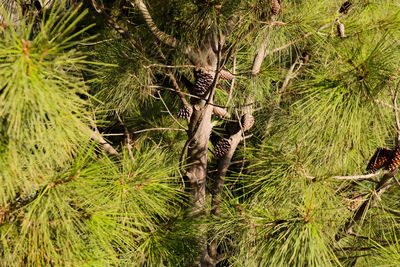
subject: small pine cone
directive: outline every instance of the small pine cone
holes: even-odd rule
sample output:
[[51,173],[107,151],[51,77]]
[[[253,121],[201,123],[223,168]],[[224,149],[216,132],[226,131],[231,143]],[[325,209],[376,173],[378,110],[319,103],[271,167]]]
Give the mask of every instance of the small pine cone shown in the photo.
[[353,211],[359,208],[364,200],[361,194],[356,193],[349,199],[347,199],[348,203],[349,203],[347,207],[350,211]]
[[382,167],[387,167],[390,162],[391,162],[393,155],[393,151],[387,148],[388,147],[384,147],[382,148],[378,148],[374,154],[369,161],[369,162],[366,169],[368,171],[374,171]]
[[347,1],[343,3],[339,10],[340,13],[347,14],[350,9],[352,5],[352,2],[351,1]]
[[337,33],[339,37],[344,38],[345,36],[345,29],[344,24],[342,24],[339,20],[337,23]]
[[278,0],[271,0],[271,11],[273,15],[277,16],[279,14],[280,8],[280,4]]
[[226,138],[222,139],[215,145],[215,155],[217,158],[221,158],[226,155],[226,154],[229,150],[231,147],[231,145],[229,139],[224,139]]
[[190,118],[190,117],[192,113],[192,108],[189,106],[184,106],[184,107],[180,109],[177,113],[177,117],[179,118],[183,118],[185,119]]
[[241,118],[241,125],[243,129],[243,131],[246,131],[250,129],[254,124],[254,118],[251,114],[248,113],[244,114]]
[[195,71],[195,79],[194,90],[195,94],[199,95],[203,95],[206,93],[213,82],[214,78],[211,74],[204,72],[200,70],[201,71]]
[[395,169],[400,166],[400,146],[397,146],[393,154],[393,157],[387,169],[390,171],[394,170]]

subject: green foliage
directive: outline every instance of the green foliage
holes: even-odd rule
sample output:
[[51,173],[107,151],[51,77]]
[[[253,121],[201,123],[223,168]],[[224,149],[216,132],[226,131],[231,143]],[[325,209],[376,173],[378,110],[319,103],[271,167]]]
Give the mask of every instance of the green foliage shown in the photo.
[[[395,95],[399,82],[400,42],[400,4],[395,0],[353,1],[352,11],[345,15],[338,13],[343,1],[280,1],[281,8],[276,24],[271,22],[270,0],[233,1],[195,0],[148,0],[146,4],[155,23],[161,31],[197,48],[210,30],[227,30],[226,23],[234,17],[233,32],[227,36],[222,55],[223,61],[231,51],[236,59],[236,79],[228,110],[230,118],[211,117],[216,123],[210,141],[227,136],[229,123],[236,123],[242,114],[252,108],[256,123],[236,150],[225,181],[220,216],[211,212],[218,165],[209,143],[206,206],[204,213],[195,218],[188,213],[188,189],[179,167],[182,148],[188,139],[185,119],[176,119],[175,113],[184,105],[173,91],[179,87],[190,104],[196,101],[188,95],[187,84],[194,81],[193,67],[179,47],[172,49],[159,41],[151,32],[135,6],[126,1],[97,1],[107,14],[132,36],[132,40],[122,37],[93,8],[85,9],[71,1],[56,0],[55,4],[40,11],[28,7],[13,9],[11,1],[5,1],[0,18],[7,18],[0,29],[0,266],[109,266],[192,266],[204,248],[203,242],[217,242],[222,266],[399,266],[399,237],[400,194],[393,178],[384,194],[379,194],[380,175],[364,181],[337,180],[333,175],[362,175],[370,157],[378,147],[398,145],[396,118],[393,106],[399,105]],[[223,107],[228,100],[231,82],[219,80],[213,103]],[[267,43],[267,51],[259,75],[251,75],[251,69],[263,43]],[[96,143],[89,139],[95,129],[107,139]],[[345,25],[345,37],[338,37],[336,30],[338,20]],[[118,151],[110,157],[105,150],[108,144]],[[228,57],[225,69],[232,70],[234,62]],[[359,219],[356,214],[363,206],[367,208]],[[353,228],[346,229],[349,223],[356,222]],[[170,77],[172,73],[177,79],[176,85]]]

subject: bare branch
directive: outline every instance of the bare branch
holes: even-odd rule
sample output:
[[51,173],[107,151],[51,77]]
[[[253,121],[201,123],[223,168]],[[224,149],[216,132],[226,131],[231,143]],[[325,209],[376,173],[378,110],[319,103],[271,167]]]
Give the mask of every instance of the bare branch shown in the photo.
[[377,99],[372,100],[376,103],[380,104],[393,109],[399,111],[400,111],[400,108],[397,108],[392,105],[389,104],[378,99]]
[[157,93],[159,97],[162,102],[168,113],[175,122],[184,129],[185,129],[185,131],[187,130],[186,127],[181,124],[173,115],[170,111],[168,107],[162,97],[159,91],[157,91]]
[[235,79],[236,75],[235,77],[236,67],[236,59],[237,55],[235,53],[233,57],[233,61],[232,72],[233,76],[229,91],[228,96],[227,103],[226,101],[225,107],[228,107],[231,100],[235,83]]
[[393,110],[394,110],[396,124],[398,136],[397,141],[398,144],[400,141],[400,124],[398,110],[397,103],[398,95],[400,87],[400,82],[398,82],[395,90],[394,91],[392,87],[390,88],[392,99],[392,101],[394,106]]
[[315,31],[311,31],[296,39],[280,47],[276,48],[272,50],[268,50],[266,51],[266,55],[267,55],[278,52],[287,48],[293,45],[298,42],[303,40],[309,37],[315,33],[317,33],[317,34],[324,29],[330,27],[336,23],[339,20],[346,16],[348,14],[344,14],[338,18],[335,18],[335,20],[320,27],[314,32]]
[[168,130],[177,131],[184,131],[184,132],[188,130],[177,128],[150,128],[146,129],[136,131],[131,133],[134,134],[150,131]]
[[100,143],[103,147],[103,149],[112,155],[117,156],[119,156],[119,153],[104,139],[96,128],[95,132],[93,132],[90,136],[90,138]]
[[174,88],[175,86],[176,91],[180,98],[182,102],[185,106],[190,106],[180,88],[178,84],[174,74],[172,72],[168,72],[167,75],[170,79],[172,81]]
[[335,176],[329,177],[329,179],[346,180],[366,180],[371,178],[376,177],[383,174],[387,174],[391,172],[387,170],[384,171],[380,171],[373,173],[364,175],[346,176]]
[[78,44],[84,46],[88,46],[95,45],[111,41],[114,39],[111,38],[109,39],[101,40],[96,42],[88,43],[83,43],[79,42]]

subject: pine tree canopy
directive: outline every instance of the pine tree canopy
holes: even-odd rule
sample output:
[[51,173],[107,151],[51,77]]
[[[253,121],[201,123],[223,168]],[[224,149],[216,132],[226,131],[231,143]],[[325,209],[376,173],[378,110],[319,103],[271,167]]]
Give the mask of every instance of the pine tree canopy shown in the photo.
[[400,266],[400,106],[400,1],[394,0],[88,0],[0,0],[0,266],[277,266],[344,266]]

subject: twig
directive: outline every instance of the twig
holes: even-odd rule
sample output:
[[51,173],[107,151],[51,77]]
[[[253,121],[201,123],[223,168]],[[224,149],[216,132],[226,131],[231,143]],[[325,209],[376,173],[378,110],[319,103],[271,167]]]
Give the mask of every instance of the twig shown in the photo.
[[[310,31],[304,35],[282,46],[274,49],[272,50],[266,50],[266,55],[267,55],[278,52],[287,48],[295,44],[296,43],[305,39],[312,35],[314,32],[315,31]],[[347,15],[348,14],[344,14],[338,18],[334,18],[336,19],[332,22],[326,24],[318,28],[315,33],[317,33],[317,34],[324,29],[329,27],[333,25],[337,22],[337,20],[341,19]]]
[[95,42],[89,43],[83,43],[79,42],[78,44],[80,45],[87,46],[95,45],[111,41],[114,39],[111,38],[109,39],[103,40]]
[[126,144],[130,158],[131,158],[133,165],[135,162],[134,157],[133,155],[131,141],[132,143],[131,136],[128,129],[126,125],[123,121],[118,113],[116,113],[118,119],[121,124],[124,128],[126,139]]
[[[393,171],[385,171],[385,175],[381,178],[379,182],[375,187],[374,194],[371,194],[360,206],[356,211],[354,217],[350,218],[346,223],[344,227],[344,232],[348,234],[354,233],[353,229],[355,225],[359,223],[364,217],[366,213],[371,207],[375,206],[376,201],[380,199],[382,194],[395,184],[392,181],[393,177],[397,174],[398,170]],[[344,235],[337,234],[335,238],[338,243],[344,236]]]
[[186,131],[187,130],[186,127],[181,124],[173,115],[170,111],[168,107],[164,101],[159,91],[157,91],[157,93],[159,97],[167,111],[174,121]]
[[231,100],[234,87],[235,82],[236,62],[236,54],[234,54],[233,59],[232,74],[234,75],[232,79],[228,95],[228,97],[225,107],[227,108]]
[[392,99],[392,100],[394,107],[393,111],[394,109],[396,124],[398,136],[397,141],[398,144],[400,141],[400,124],[398,112],[397,107],[397,102],[398,94],[400,86],[400,82],[398,82],[396,88],[394,92],[392,87],[390,88]]
[[383,174],[387,174],[391,172],[387,170],[383,170],[385,171],[380,171],[373,173],[364,175],[346,176],[335,176],[329,177],[329,179],[346,180],[366,180]]
[[141,130],[139,130],[131,133],[134,134],[150,131],[166,130],[179,131],[184,131],[184,132],[188,130],[177,128],[150,128]]
[[[277,105],[274,105],[273,109],[272,109],[270,117],[268,120],[266,127],[265,132],[268,133],[272,126],[272,124],[275,118],[276,113],[278,109],[277,106],[279,106],[280,100],[281,102],[281,97],[280,97],[285,91],[291,80],[295,78],[298,75],[303,64],[299,62],[299,58],[296,58],[295,62],[292,64],[285,77],[285,79],[281,87],[278,91],[277,94],[279,95],[279,99]],[[295,71],[296,65],[299,65],[297,69]]]
[[174,74],[170,72],[168,72],[167,75],[169,77],[173,84],[176,90],[176,91],[180,98],[182,102],[185,106],[189,106],[189,104],[186,99],[183,93],[178,84]]
[[[176,92],[177,92],[177,90],[173,88],[162,86],[154,85],[148,86],[150,88],[162,89],[171,91]],[[251,102],[253,103],[249,103],[242,105],[237,105],[232,106],[232,107],[240,109],[254,105],[255,103]],[[189,96],[196,99],[203,99],[203,98],[192,94],[181,91],[182,94],[188,96]],[[210,103],[208,104],[216,107],[225,108],[224,106],[212,103]],[[262,103],[262,101],[259,102]]]
[[400,108],[397,108],[392,105],[389,104],[378,99],[376,99],[372,100],[376,103],[378,103],[387,107],[391,108],[395,110],[400,111]]

